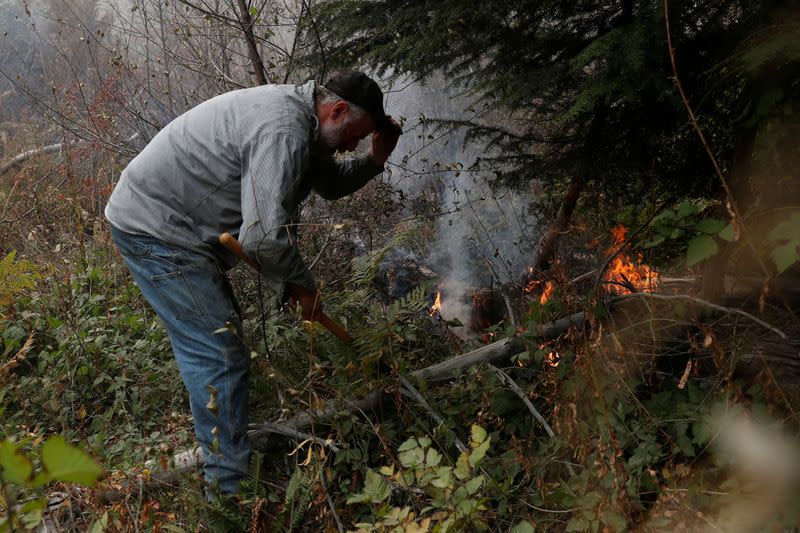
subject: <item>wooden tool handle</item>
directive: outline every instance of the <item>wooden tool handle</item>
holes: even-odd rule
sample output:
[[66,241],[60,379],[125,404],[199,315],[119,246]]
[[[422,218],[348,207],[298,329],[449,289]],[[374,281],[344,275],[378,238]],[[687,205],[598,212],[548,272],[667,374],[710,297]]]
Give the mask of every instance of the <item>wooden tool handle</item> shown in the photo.
[[[238,240],[229,233],[224,231],[219,237],[219,241],[221,245],[252,267],[258,270],[258,264],[246,255]],[[324,313],[319,313],[316,321],[345,343],[351,343],[353,339],[347,331],[339,324]]]
[[219,237],[220,244],[229,251],[233,253],[242,260],[252,267],[258,270],[258,266],[255,261],[248,257],[245,253],[238,240],[229,233],[224,231]]
[[349,333],[339,324],[324,313],[320,313],[317,320],[322,325],[343,342],[348,344],[352,343],[353,340]]

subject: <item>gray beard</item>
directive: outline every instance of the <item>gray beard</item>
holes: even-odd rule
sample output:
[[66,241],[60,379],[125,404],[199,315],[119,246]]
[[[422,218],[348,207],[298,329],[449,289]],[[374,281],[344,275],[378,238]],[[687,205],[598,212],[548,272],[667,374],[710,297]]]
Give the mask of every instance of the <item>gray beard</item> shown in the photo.
[[340,144],[343,136],[343,132],[350,124],[352,120],[346,119],[346,120],[336,125],[328,125],[324,126],[320,125],[320,129],[318,141],[323,147],[332,153],[335,151]]

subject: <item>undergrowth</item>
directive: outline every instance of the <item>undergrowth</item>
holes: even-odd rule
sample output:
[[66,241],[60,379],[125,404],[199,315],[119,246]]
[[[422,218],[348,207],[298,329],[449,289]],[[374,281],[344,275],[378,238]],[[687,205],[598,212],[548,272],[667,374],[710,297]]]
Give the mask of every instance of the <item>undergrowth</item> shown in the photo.
[[[245,310],[247,335],[254,351],[251,390],[252,422],[287,418],[302,410],[338,405],[341,414],[310,430],[321,441],[270,436],[263,453],[255,453],[240,499],[206,501],[198,473],[183,477],[177,486],[141,493],[129,488],[122,504],[103,505],[82,496],[82,517],[65,523],[76,531],[93,525],[110,530],[194,531],[203,526],[215,531],[515,531],[609,531],[695,528],[747,500],[754,479],[739,474],[732,458],[717,450],[720,408],[773,428],[786,407],[775,403],[760,380],[739,381],[730,365],[712,354],[717,340],[666,365],[659,356],[645,356],[610,328],[587,336],[576,330],[544,345],[532,333],[536,326],[573,311],[564,301],[533,306],[519,330],[496,326],[497,337],[519,333],[530,347],[504,369],[518,390],[514,390],[495,368],[481,365],[445,382],[413,382],[417,397],[398,384],[398,377],[453,356],[455,351],[445,323],[430,319],[429,288],[422,286],[389,305],[376,303],[371,282],[380,261],[397,240],[355,262],[347,290],[326,293],[325,307],[356,339],[349,347],[315,325],[293,322],[260,298],[257,278],[240,270],[234,273]],[[121,481],[114,471],[139,471],[146,458],[166,465],[173,451],[194,446],[185,395],[163,329],[119,264],[102,246],[71,259],[70,270],[19,263],[15,293],[3,310],[3,385],[0,398],[4,437],[23,442],[28,451],[55,432],[90,451],[113,474],[98,492]],[[765,524],[796,524],[798,518],[777,503],[769,501]],[[383,401],[371,410],[351,409],[347,401],[376,391],[383,392]],[[693,357],[701,371],[680,373]],[[706,331],[708,325],[689,321],[690,331]],[[465,351],[482,344],[476,338],[460,347]],[[523,396],[539,411],[537,418],[519,396]],[[647,330],[655,315],[643,318],[641,328]],[[795,495],[798,487],[784,484],[786,494]],[[552,426],[552,435],[541,423],[542,416]]]

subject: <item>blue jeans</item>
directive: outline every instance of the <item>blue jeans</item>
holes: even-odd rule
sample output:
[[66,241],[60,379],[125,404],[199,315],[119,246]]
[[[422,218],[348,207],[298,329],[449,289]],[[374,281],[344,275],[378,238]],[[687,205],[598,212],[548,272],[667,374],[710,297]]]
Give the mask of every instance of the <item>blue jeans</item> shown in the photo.
[[[112,237],[142,293],[165,325],[183,382],[188,390],[196,437],[204,453],[206,480],[225,494],[236,494],[248,467],[250,448],[246,435],[248,424],[248,389],[249,353],[244,341],[242,324],[237,304],[227,277],[213,260],[190,250],[170,246],[153,237],[126,233],[109,224]],[[216,407],[212,405],[209,385],[216,389]],[[227,325],[229,329],[221,333],[213,333]]]

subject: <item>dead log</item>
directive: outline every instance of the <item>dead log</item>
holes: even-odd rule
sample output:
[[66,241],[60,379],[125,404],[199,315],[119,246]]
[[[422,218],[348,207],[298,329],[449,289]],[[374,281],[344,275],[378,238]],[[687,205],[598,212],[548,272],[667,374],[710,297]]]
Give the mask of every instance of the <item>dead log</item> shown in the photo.
[[[460,375],[469,368],[479,364],[500,362],[526,350],[527,346],[524,340],[519,337],[510,337],[487,345],[470,352],[456,356],[437,364],[414,371],[410,375],[417,380],[428,382],[444,379],[451,379]],[[321,410],[304,412],[279,424],[295,431],[307,429],[315,423],[326,423],[341,413],[356,410],[369,410],[378,403],[382,390],[375,390],[363,398],[356,400],[345,400],[341,406],[330,406]],[[538,325],[535,337],[546,340],[555,338],[568,330],[571,325],[580,327],[585,319],[585,314],[580,312],[547,324]],[[264,442],[267,434],[274,432],[272,428],[262,428],[256,425],[248,434],[252,446],[256,449]]]

